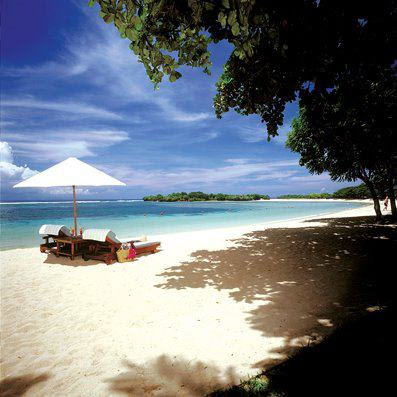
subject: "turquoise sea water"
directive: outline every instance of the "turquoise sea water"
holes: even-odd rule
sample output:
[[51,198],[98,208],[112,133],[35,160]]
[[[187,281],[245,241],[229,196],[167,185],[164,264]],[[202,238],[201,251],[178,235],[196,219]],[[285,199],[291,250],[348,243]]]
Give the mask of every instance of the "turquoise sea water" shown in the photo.
[[[301,202],[297,201],[291,202],[264,201],[260,202],[190,202],[168,203],[146,202],[138,200],[119,200],[117,201],[102,201],[78,202],[78,227],[89,228],[106,228],[111,229],[120,237],[138,236],[144,234],[151,235],[245,225],[335,212],[359,207],[363,204],[351,202]],[[37,202],[33,203],[0,203],[1,217],[0,244],[1,250],[21,247],[30,247],[37,246],[41,241],[38,231],[41,224],[62,224],[72,227],[72,202]]]

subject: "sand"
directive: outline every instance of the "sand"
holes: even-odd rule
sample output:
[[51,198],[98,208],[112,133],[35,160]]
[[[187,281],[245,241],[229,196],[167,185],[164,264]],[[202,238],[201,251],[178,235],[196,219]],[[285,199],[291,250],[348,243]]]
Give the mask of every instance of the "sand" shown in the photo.
[[[343,234],[349,236],[351,226],[332,224],[322,216],[267,224],[160,236],[163,250],[155,254],[141,257],[133,262],[108,266],[94,261],[71,260],[42,254],[37,249],[18,249],[1,252],[1,384],[4,396],[18,395],[37,396],[57,395],[62,396],[201,396],[217,388],[237,383],[244,377],[255,374],[286,357],[299,346],[318,341],[351,315],[354,310],[378,310],[380,306],[371,304],[368,299],[349,300],[347,292],[361,254],[351,256],[344,244]],[[372,205],[331,215],[333,221],[373,215]],[[323,243],[333,243],[318,255],[318,250]]]

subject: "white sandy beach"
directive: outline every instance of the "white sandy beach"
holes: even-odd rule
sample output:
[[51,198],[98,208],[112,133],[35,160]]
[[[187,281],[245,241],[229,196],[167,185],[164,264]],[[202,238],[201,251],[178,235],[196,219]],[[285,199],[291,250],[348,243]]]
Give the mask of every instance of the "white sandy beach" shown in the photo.
[[[254,293],[237,300],[235,294],[243,293],[244,285],[237,288],[215,288],[211,283],[195,286],[195,273],[191,273],[189,285],[171,285],[170,268],[175,269],[174,274],[178,274],[178,266],[194,260],[192,253],[203,250],[212,251],[238,248],[243,234],[267,228],[290,228],[307,227],[301,219],[268,224],[176,234],[161,236],[162,250],[156,254],[141,257],[133,262],[108,266],[102,263],[57,258],[40,253],[38,248],[1,251],[1,379],[11,382],[15,379],[16,388],[20,387],[29,396],[109,396],[126,395],[181,396],[202,395],[218,387],[235,383],[245,376],[258,373],[264,365],[259,364],[283,358],[282,347],[304,344],[313,334],[313,324],[318,335],[329,333],[334,324],[334,320],[316,312],[318,306],[338,301],[338,295],[345,292],[336,287],[323,289],[313,298],[315,291],[305,294],[305,287],[297,290],[296,299],[303,304],[290,310],[301,310],[299,326],[293,326],[287,338],[284,333],[266,333],[254,326],[249,319],[251,313],[272,304],[272,297],[278,293],[259,278]],[[356,209],[333,214],[331,218],[374,215],[372,204]],[[277,282],[284,287],[293,282],[291,276]],[[209,270],[217,266],[217,261],[207,260]],[[327,225],[323,222],[311,222],[310,227]],[[256,252],[252,255],[266,256],[266,252]],[[281,316],[272,321],[284,321]],[[242,264],[241,275],[246,270]],[[277,265],[282,268],[282,260]],[[329,284],[336,282],[331,278]]]

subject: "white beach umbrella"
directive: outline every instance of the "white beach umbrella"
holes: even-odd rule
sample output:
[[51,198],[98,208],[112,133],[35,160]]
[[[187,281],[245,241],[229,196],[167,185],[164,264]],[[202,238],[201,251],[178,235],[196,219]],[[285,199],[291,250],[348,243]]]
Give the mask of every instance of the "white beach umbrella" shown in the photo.
[[77,232],[77,220],[76,197],[76,186],[125,186],[125,183],[122,182],[87,164],[73,157],[71,157],[53,166],[42,172],[15,185],[14,188],[27,187],[34,187],[38,188],[51,187],[62,187],[71,186],[73,189],[73,202],[74,222],[75,236]]

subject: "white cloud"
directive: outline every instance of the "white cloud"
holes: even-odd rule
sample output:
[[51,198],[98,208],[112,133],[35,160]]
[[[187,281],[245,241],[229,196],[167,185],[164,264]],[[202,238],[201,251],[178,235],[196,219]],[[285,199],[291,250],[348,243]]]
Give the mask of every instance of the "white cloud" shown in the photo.
[[5,134],[15,149],[15,152],[26,157],[42,161],[61,161],[68,157],[91,157],[97,155],[96,149],[104,148],[121,143],[130,139],[128,132],[121,130],[63,130],[42,130],[38,132],[33,132],[29,134]]
[[265,126],[262,126],[262,128],[258,127],[251,127],[243,126],[245,127],[240,127],[237,131],[238,134],[243,141],[250,143],[256,143],[261,141],[265,141],[267,138],[267,134]]
[[193,112],[190,113],[182,110],[174,105],[169,98],[164,98],[160,97],[154,99],[155,103],[162,108],[162,110],[167,114],[165,115],[175,121],[186,122],[196,122],[205,120],[210,118],[212,116],[208,113],[202,112],[197,113]]
[[278,135],[272,139],[274,142],[280,144],[284,146],[287,139],[288,134],[291,130],[291,123],[290,121],[284,123],[283,126],[279,127],[278,131]]
[[72,113],[88,117],[114,120],[115,119],[121,119],[122,117],[113,112],[83,103],[69,102],[51,102],[39,100],[32,98],[19,98],[17,99],[2,99],[2,106],[5,107],[26,108],[31,109],[38,109],[54,111],[65,113]]
[[95,154],[90,148],[86,141],[69,141],[57,142],[49,140],[45,140],[41,142],[20,142],[14,146],[17,148],[18,154],[40,161],[60,161],[70,157],[77,157],[79,158],[96,156]]
[[[237,133],[243,141],[250,143],[256,143],[262,141],[266,141],[268,136],[267,135],[266,124],[259,124],[258,126],[252,127],[248,126],[240,127],[237,131]],[[283,126],[279,127],[277,136],[272,138],[270,142],[274,142],[278,144],[284,145],[287,138],[288,133],[291,129],[291,126],[289,122],[286,122]]]
[[[63,79],[71,84],[83,78],[85,84],[98,88],[101,94],[93,100],[98,100],[100,95],[108,103],[118,106],[131,106],[135,103],[155,106],[160,110],[164,118],[170,121],[186,123],[198,123],[215,116],[208,112],[193,112],[188,109],[182,98],[192,95],[192,86],[187,87],[184,82],[179,81],[171,85],[165,80],[161,85],[160,90],[155,91],[145,71],[144,67],[129,48],[129,41],[121,39],[119,34],[113,26],[105,24],[91,8],[88,13],[85,9],[80,9],[87,15],[85,29],[66,39],[66,48],[58,61],[52,61],[32,67],[5,69],[4,74],[22,77],[33,76],[35,80],[43,80],[48,85]],[[73,113],[80,113],[88,116],[117,119],[121,117],[110,111],[86,103],[76,104],[71,101],[56,103],[39,100],[29,100],[25,98],[16,98],[6,101],[11,105],[59,111]],[[178,86],[178,94],[174,93]]]
[[330,177],[328,173],[324,173],[322,174],[313,174],[301,176],[295,176],[291,178],[291,181],[296,182],[300,182],[304,183],[307,182],[311,183],[315,182],[320,183],[326,181],[330,181]]
[[185,130],[183,131],[174,133],[171,131],[166,134],[167,135],[157,137],[155,143],[150,141],[150,145],[158,144],[163,147],[181,145],[191,145],[197,143],[201,143],[209,141],[215,139],[220,136],[220,133],[216,131],[206,131],[204,132],[200,130]]
[[11,146],[6,142],[0,142],[0,158],[1,162],[13,163],[13,155]]
[[15,124],[15,122],[9,121],[2,121],[0,122],[1,128],[2,130],[5,127],[14,126]]
[[7,142],[0,142],[0,173],[1,179],[3,183],[22,179],[26,179],[38,173],[38,171],[32,170],[26,165],[22,166],[17,166],[14,162],[14,158],[12,148]]
[[[242,163],[238,162],[230,165],[212,168],[178,168],[167,171],[149,171],[134,169],[125,166],[115,168],[113,172],[118,178],[122,178],[130,186],[140,186],[153,189],[154,188],[160,189],[178,187],[204,185],[208,186],[225,182],[236,183],[250,179],[254,181],[259,181],[272,180],[276,178],[280,178],[285,179],[297,173],[297,170],[292,168],[298,164],[294,159],[293,161],[257,162],[248,162]],[[230,158],[227,162],[231,163]]]
[[249,159],[245,158],[235,158],[233,159],[226,159],[225,162],[233,164],[245,164],[245,163],[249,162]]
[[33,170],[26,166],[18,166],[14,164],[6,162],[0,162],[0,174],[3,179],[3,180],[7,180],[26,179],[36,174],[38,172]]

